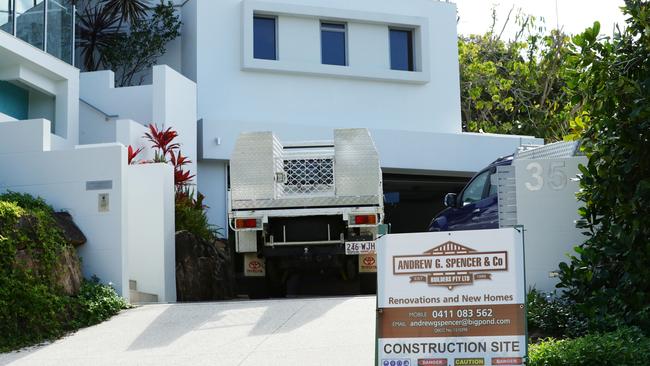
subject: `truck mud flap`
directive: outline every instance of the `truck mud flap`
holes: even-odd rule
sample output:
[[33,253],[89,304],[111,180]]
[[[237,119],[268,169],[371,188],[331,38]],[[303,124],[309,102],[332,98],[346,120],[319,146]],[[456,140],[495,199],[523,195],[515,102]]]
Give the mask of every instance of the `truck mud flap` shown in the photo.
[[358,257],[358,263],[359,273],[377,273],[377,261],[375,252],[369,254],[360,254]]
[[246,253],[244,256],[244,277],[266,277],[266,262],[264,258],[258,258],[257,253]]

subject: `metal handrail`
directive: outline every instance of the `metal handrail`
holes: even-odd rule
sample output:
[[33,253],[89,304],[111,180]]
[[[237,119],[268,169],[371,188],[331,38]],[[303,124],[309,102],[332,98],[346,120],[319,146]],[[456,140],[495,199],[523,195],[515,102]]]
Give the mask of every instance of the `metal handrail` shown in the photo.
[[104,115],[106,120],[115,119],[119,118],[119,115],[113,114],[109,114],[87,101],[82,98],[79,98],[80,101],[94,110]]

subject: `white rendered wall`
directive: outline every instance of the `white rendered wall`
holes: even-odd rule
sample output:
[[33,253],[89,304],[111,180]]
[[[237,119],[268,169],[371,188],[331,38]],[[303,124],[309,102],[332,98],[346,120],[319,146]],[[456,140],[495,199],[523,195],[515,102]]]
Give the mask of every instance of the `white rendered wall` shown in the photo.
[[155,154],[150,142],[143,137],[148,130],[146,127],[132,120],[117,120],[115,123],[115,141],[120,143],[127,147],[131,146],[134,151],[141,149],[141,151],[136,155],[135,160],[138,161],[153,161]]
[[114,118],[108,118],[101,112],[93,108],[82,102],[80,105],[79,113],[80,117],[79,134],[79,144],[91,144],[111,142],[115,141],[115,136],[116,130]]
[[[195,35],[184,36],[186,40],[196,36],[196,75],[198,86],[198,116],[208,122],[223,126],[251,123],[286,123],[304,126],[341,127],[361,127],[393,129],[399,124],[399,129],[414,131],[443,132],[461,132],[455,5],[427,0],[400,1],[390,0],[302,0],[272,1],[249,3],[254,10],[262,4],[271,14],[274,5],[281,6],[278,24],[279,61],[252,60],[251,64],[246,64],[246,43],[243,20],[244,4],[239,0],[203,1],[192,0],[184,6],[183,16],[196,25]],[[388,70],[388,25],[409,22],[426,25],[426,48],[430,51],[421,58],[428,61],[422,68],[429,71],[428,82],[409,82],[410,73]],[[328,15],[336,14],[338,20],[350,18],[348,34],[350,67],[320,65],[320,33],[318,12]],[[394,77],[394,73],[404,74],[404,80],[379,80]],[[194,65],[184,65],[190,76]],[[189,56],[183,61],[194,62]]]
[[[0,32],[0,80],[17,82],[54,98],[54,106],[48,106],[44,109],[42,104],[30,110],[30,118],[45,118],[53,120],[55,134],[67,140],[67,144],[71,146],[78,142],[79,106],[79,70],[72,66],[42,51],[23,41],[4,32]],[[39,104],[39,100],[34,101]]]
[[205,160],[198,163],[198,189],[205,197],[204,203],[208,206],[207,215],[210,223],[224,229],[223,234],[227,235],[227,214],[226,210],[227,200],[227,171],[228,161]]
[[127,168],[128,180],[128,197],[127,202],[129,223],[128,228],[128,272],[129,280],[135,280],[137,284],[137,291],[158,295],[158,300],[162,302],[176,302],[175,261],[175,238],[173,169],[171,165],[158,163],[154,164],[132,165]]
[[[51,125],[50,121],[42,119],[33,119],[35,120],[7,121],[0,123],[0,153],[6,154],[9,153],[30,153],[46,151],[51,151],[50,131]],[[0,178],[4,175],[3,173]]]
[[[526,144],[543,144],[543,140],[526,136],[501,135],[468,133],[457,134],[435,133],[423,133],[393,129],[380,129],[370,128],[371,134],[379,153],[382,168],[417,174],[469,175],[481,169],[499,157],[512,154],[518,146]],[[304,141],[333,140],[333,129],[329,127],[313,127],[307,128],[297,125],[263,123],[232,125],[221,125],[207,121],[202,121],[199,135],[202,140],[202,158],[208,160],[212,159],[229,160],[239,133],[250,131],[273,131],[281,141]],[[201,192],[205,190],[202,186],[205,179],[199,180]]]
[[10,116],[3,113],[0,113],[0,122],[5,122],[16,121],[16,119],[15,118]]
[[[173,167],[167,164],[127,165],[127,149],[120,143],[89,145],[80,145],[73,149],[55,150],[51,147],[66,141],[50,133],[50,122],[42,119],[0,123],[0,171],[12,173],[0,175],[0,193],[9,190],[26,193],[44,198],[54,209],[69,212],[89,241],[77,249],[82,261],[82,271],[86,278],[96,275],[105,283],[111,282],[119,294],[129,298],[128,280],[136,280],[139,291],[158,295],[159,301],[175,301],[175,244]],[[99,194],[108,194],[108,207],[104,210],[99,204]],[[132,121],[120,121],[121,131],[137,124]]]
[[[12,173],[0,175],[0,191],[10,190],[42,197],[57,210],[67,211],[71,214],[75,222],[88,238],[88,242],[77,249],[82,260],[82,268],[85,278],[96,274],[103,282],[112,282],[118,293],[128,298],[127,263],[127,235],[126,195],[123,189],[126,169],[126,149],[120,144],[88,146],[82,149],[75,149],[48,151],[50,144],[49,122],[45,120],[29,120],[23,121],[0,123],[0,171]],[[88,191],[86,183],[90,181],[111,181],[111,188]],[[98,194],[109,194],[109,208],[107,212],[100,212],[98,202]],[[21,150],[16,150],[13,145],[16,141],[26,147]]]
[[[99,71],[95,72],[85,72],[80,74],[80,97],[98,109],[110,115],[116,115],[118,118],[131,119],[135,120],[145,125],[152,122],[153,94],[152,85],[146,85],[130,87],[114,87],[114,73],[111,71]],[[87,138],[87,134],[91,134],[92,130],[85,127],[86,121],[81,120],[81,128],[85,133],[80,137],[81,141]]]
[[[173,127],[179,135],[176,141],[181,143],[181,149],[183,154],[189,157],[193,161],[188,167],[195,175],[197,158],[196,121],[196,84],[167,66],[161,65],[153,67],[153,84],[139,86],[118,88],[114,87],[114,73],[110,71],[89,72],[81,74],[81,97],[95,108],[86,105],[82,105],[81,135],[80,140],[81,144],[89,143],[112,142],[117,141],[116,120],[123,119],[129,119],[137,122],[144,126],[154,122],[159,128]],[[106,118],[107,114],[117,118]]]
[[197,135],[196,84],[172,69],[165,66],[156,66],[153,70],[154,87],[153,92],[153,105],[152,120],[165,127],[172,127],[179,133],[176,142],[181,143],[181,152],[193,162],[186,167],[195,175],[197,171]]
[[191,0],[182,5],[181,16],[182,24],[181,29],[182,35],[181,50],[181,71],[183,75],[196,82],[197,66],[197,1]]

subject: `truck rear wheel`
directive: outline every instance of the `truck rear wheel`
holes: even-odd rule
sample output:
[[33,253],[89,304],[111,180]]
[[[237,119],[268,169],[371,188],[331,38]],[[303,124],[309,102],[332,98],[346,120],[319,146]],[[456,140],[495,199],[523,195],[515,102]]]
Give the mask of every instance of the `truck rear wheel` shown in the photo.
[[348,281],[357,279],[358,273],[358,257],[356,256],[345,256],[344,258],[345,268],[345,272],[346,278]]
[[267,273],[267,282],[268,294],[272,297],[284,297],[286,294],[286,284],[284,280],[284,273],[282,269],[278,260],[272,259],[267,258],[267,265],[266,269]]
[[376,294],[377,288],[377,277],[376,273],[363,273],[359,275],[360,281],[360,290],[361,294]]
[[264,299],[269,298],[269,293],[268,282],[266,277],[247,277],[246,282],[248,293],[249,299]]

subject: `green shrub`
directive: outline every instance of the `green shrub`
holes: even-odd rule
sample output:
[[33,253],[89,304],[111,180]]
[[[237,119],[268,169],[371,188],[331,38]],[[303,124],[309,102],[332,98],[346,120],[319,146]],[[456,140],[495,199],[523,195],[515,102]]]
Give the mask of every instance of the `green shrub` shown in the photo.
[[45,202],[46,201],[39,197],[34,197],[28,194],[10,191],[6,192],[7,193],[0,194],[0,201],[11,202],[24,209],[29,210],[36,210],[45,212],[50,213],[54,212],[53,208]]
[[583,219],[580,223],[588,239],[577,247],[568,264],[560,263],[560,285],[568,296],[579,304],[580,311],[588,316],[591,330],[609,331],[619,324],[637,326],[650,333],[650,211],[650,107],[648,101],[650,81],[650,4],[647,0],[626,0],[623,8],[626,23],[610,41],[599,38],[599,24],[574,37],[575,53],[571,58],[574,76],[570,82],[576,92],[575,101],[584,106],[584,117],[573,124],[589,162],[580,168],[582,174],[578,196],[584,205],[579,212]]
[[185,230],[207,241],[211,241],[221,236],[219,228],[213,225],[209,224],[206,212],[206,207],[203,203],[204,196],[199,192],[197,199],[193,198],[191,193],[187,191],[183,191],[176,194],[175,205],[175,225],[176,231]]
[[650,338],[646,337],[638,328],[622,328],[614,332],[588,335],[579,338],[561,340],[549,339],[529,347],[529,366],[645,366],[650,365]]
[[[65,320],[64,314],[65,302],[61,297],[55,283],[54,272],[57,257],[66,244],[54,223],[51,215],[52,209],[41,200],[14,193],[0,195],[0,349],[8,349],[51,338],[59,334]],[[25,261],[34,262],[30,264]]]
[[111,286],[105,285],[100,283],[98,278],[94,276],[91,280],[85,280],[78,295],[74,298],[75,314],[74,321],[80,327],[93,325],[104,321],[117,314],[120,310],[128,308],[129,305],[123,298],[119,297],[115,290]]
[[527,310],[528,332],[529,336],[534,339],[538,338],[553,337],[559,338],[580,336],[586,333],[587,327],[586,319],[578,312],[574,303],[564,297],[560,297],[555,294],[545,294],[532,288],[527,295]]
[[52,215],[53,209],[41,199],[24,194],[10,192],[0,195],[0,352],[18,348],[58,337],[81,326],[91,325],[106,319],[124,307],[125,303],[109,286],[101,285],[97,281],[84,283],[80,293],[74,297],[66,296],[57,285],[55,277],[58,257],[67,245]]

